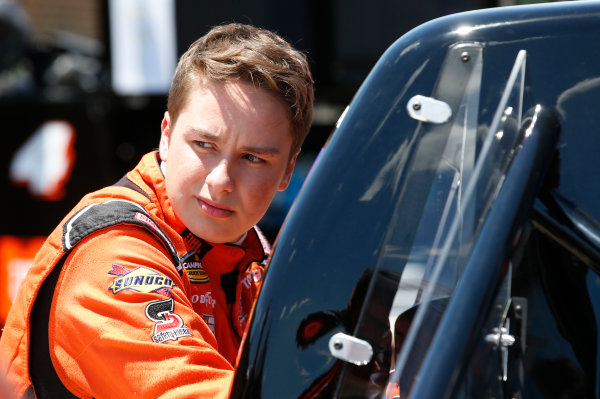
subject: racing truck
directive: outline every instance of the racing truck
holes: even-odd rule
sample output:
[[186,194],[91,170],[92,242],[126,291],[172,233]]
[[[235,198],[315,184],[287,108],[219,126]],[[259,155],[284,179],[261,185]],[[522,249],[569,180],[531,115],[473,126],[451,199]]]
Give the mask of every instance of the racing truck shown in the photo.
[[426,23],[401,36],[386,50],[353,97],[315,161],[279,233],[239,359],[232,392],[232,398],[600,398],[600,107],[600,1],[570,1],[484,9],[445,16]]

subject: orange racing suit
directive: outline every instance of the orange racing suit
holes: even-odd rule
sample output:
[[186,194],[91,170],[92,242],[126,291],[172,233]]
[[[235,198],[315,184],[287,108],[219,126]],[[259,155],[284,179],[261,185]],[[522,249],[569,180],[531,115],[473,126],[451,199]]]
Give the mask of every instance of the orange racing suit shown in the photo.
[[144,156],[138,165],[117,184],[87,195],[48,237],[20,288],[0,339],[0,354],[4,362],[3,368],[18,397],[64,397],[109,398],[134,396],[154,398],[163,397],[228,397],[237,353],[254,300],[260,287],[268,245],[257,229],[250,230],[241,245],[209,243],[192,234],[176,217],[167,197],[157,151]]

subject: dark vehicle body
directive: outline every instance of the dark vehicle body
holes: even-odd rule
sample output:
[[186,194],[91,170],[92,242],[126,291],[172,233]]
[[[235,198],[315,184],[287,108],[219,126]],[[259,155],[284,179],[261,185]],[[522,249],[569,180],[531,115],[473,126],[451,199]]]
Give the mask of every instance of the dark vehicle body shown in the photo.
[[599,318],[600,314],[600,3],[583,1],[497,8],[456,14],[426,23],[398,39],[383,55],[353,99],[315,163],[279,235],[242,353],[231,396],[237,398],[377,398],[381,397],[444,398],[600,398]]

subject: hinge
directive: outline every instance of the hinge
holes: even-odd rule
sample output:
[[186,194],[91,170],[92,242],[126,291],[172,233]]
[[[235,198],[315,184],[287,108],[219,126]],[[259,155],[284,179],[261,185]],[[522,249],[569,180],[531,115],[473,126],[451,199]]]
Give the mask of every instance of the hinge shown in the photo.
[[350,363],[361,366],[368,364],[372,358],[373,352],[371,345],[367,341],[342,333],[337,333],[331,337],[329,341],[329,349],[331,354],[335,357]]
[[485,341],[493,345],[499,350],[500,358],[501,374],[499,377],[502,382],[507,383],[506,389],[512,391],[512,397],[518,397],[517,393],[521,390],[523,382],[521,380],[524,354],[526,349],[527,300],[527,298],[511,297],[508,311],[498,327],[494,328],[491,333],[485,336]]
[[414,119],[425,122],[440,124],[447,122],[452,115],[452,111],[449,105],[445,102],[431,97],[426,97],[421,95],[417,95],[408,100],[407,108],[409,115]]

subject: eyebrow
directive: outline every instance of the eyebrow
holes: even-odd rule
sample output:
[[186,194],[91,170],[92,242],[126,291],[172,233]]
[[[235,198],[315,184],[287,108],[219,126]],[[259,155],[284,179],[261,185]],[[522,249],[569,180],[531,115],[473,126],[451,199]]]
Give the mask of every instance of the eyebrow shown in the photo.
[[272,147],[256,147],[249,146],[245,147],[242,147],[242,151],[263,156],[276,156],[280,154],[280,150],[276,148]]
[[[242,151],[263,156],[275,156],[280,155],[281,151],[275,147],[243,146]],[[193,128],[189,130],[195,134],[199,135],[200,137],[209,141],[220,142],[219,136],[200,129],[193,129]]]

